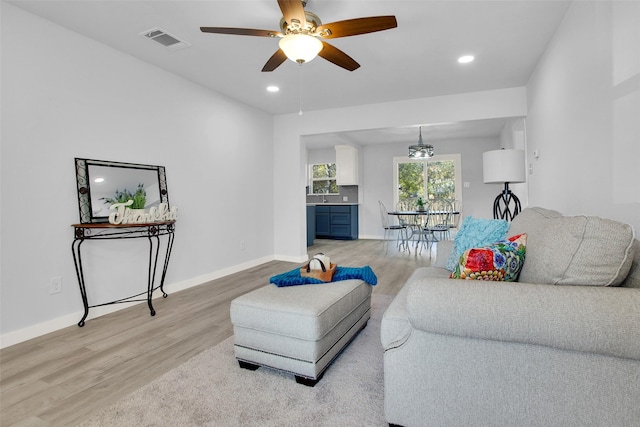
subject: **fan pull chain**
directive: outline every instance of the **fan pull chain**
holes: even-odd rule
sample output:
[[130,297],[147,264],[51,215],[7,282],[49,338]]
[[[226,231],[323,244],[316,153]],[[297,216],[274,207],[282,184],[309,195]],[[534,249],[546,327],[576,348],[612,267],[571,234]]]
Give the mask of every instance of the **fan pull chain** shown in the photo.
[[302,70],[303,68],[301,63],[299,66],[299,113],[300,117],[303,113],[303,72]]

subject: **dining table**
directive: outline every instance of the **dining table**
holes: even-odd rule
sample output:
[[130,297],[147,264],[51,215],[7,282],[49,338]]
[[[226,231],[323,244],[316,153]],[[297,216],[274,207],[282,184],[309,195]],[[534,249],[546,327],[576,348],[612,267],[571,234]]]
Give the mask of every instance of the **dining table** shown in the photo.
[[[412,239],[415,243],[416,255],[421,243],[429,245],[430,242],[425,231],[425,222],[423,217],[425,217],[432,215],[445,215],[448,213],[453,216],[460,215],[460,212],[455,210],[450,212],[437,210],[412,210],[390,211],[387,215],[399,217],[399,223],[402,217],[413,217],[413,219],[406,221],[407,229],[411,230],[411,236],[406,236],[407,243]],[[439,241],[431,232],[433,239],[431,243]],[[418,236],[418,239],[413,239],[414,234]],[[451,224],[457,223],[457,221],[450,221]]]

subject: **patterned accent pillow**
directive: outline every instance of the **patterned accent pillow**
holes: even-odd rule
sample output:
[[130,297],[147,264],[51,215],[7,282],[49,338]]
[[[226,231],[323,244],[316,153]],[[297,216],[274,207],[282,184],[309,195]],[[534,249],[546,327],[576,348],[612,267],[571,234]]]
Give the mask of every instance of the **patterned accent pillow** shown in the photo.
[[481,248],[474,248],[466,250],[461,256],[455,271],[451,273],[450,278],[472,280],[503,281],[516,281],[524,263],[526,251],[526,232],[494,243],[488,246]]
[[454,244],[446,264],[445,268],[450,271],[454,271],[459,261],[461,255],[468,249],[486,246],[506,238],[509,227],[509,223],[504,220],[476,218],[468,216],[463,219],[460,229],[454,240]]

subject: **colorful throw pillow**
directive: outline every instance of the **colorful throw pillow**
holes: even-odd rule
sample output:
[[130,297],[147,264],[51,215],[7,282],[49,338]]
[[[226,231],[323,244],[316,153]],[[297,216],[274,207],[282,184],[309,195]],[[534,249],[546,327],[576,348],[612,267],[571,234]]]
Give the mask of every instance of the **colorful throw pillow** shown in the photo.
[[468,249],[485,246],[501,240],[505,238],[509,228],[509,223],[504,220],[474,218],[470,216],[463,218],[461,226],[454,240],[454,245],[445,267],[448,271],[454,271],[459,261],[461,255]]
[[461,257],[455,271],[450,276],[450,278],[472,280],[503,281],[516,281],[524,263],[526,251],[526,232],[495,243],[486,247],[469,249],[464,252]]

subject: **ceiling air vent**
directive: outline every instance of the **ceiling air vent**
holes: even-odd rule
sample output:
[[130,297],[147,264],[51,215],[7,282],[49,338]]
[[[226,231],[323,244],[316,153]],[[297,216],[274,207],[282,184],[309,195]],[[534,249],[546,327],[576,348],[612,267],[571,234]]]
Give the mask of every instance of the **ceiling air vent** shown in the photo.
[[152,29],[145,31],[139,34],[171,50],[177,50],[185,48],[191,46],[188,42],[181,40],[162,29],[162,28],[157,27]]

